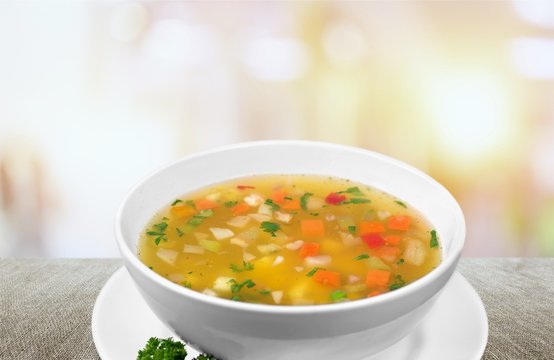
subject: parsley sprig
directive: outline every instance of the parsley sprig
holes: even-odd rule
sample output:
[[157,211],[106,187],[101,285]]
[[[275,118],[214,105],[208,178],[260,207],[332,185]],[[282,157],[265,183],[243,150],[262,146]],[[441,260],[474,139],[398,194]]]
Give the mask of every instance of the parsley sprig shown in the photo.
[[307,192],[303,194],[300,199],[300,203],[301,207],[303,210],[307,210],[307,202],[309,198],[310,197],[314,194],[313,193]]
[[152,225],[152,228],[155,230],[150,230],[145,233],[149,236],[155,236],[154,242],[158,246],[161,240],[167,241],[167,237],[165,232],[168,226],[167,222],[166,221],[162,221],[162,222]]
[[228,267],[235,273],[239,273],[245,271],[249,271],[254,269],[254,264],[250,262],[243,261],[243,264],[241,268],[240,266],[235,264],[232,264]]
[[430,247],[433,248],[438,247],[439,243],[438,242],[438,238],[436,232],[436,230],[432,230],[431,232]]
[[356,196],[365,196],[365,194],[358,188],[360,187],[351,187],[343,191],[337,192],[338,194],[342,194],[347,193]]
[[275,233],[281,229],[280,225],[276,223],[265,221],[260,224],[260,228],[265,232],[270,233],[272,237],[276,237],[276,235]]

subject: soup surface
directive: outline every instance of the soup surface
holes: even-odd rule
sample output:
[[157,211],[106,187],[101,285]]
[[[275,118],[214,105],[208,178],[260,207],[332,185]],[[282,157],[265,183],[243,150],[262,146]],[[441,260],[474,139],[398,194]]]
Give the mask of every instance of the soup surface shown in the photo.
[[163,209],[147,224],[139,242],[139,255],[141,260],[154,271],[175,283],[206,294],[237,301],[284,305],[305,305],[334,303],[376,296],[403,287],[431,271],[441,260],[440,246],[436,233],[419,213],[404,202],[390,195],[362,184],[331,177],[294,175],[269,175],[236,179],[185,195]]

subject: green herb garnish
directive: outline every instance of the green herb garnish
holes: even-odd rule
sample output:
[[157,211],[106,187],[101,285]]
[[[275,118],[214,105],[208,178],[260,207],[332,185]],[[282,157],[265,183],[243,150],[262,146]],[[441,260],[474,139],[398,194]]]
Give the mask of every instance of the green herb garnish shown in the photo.
[[401,265],[406,261],[402,258],[398,260],[396,264],[399,265]]
[[185,204],[194,208],[196,208],[196,205],[194,201],[192,200],[187,200],[186,199]]
[[181,237],[185,234],[184,233],[181,229],[177,228],[176,227],[176,232],[179,237]]
[[280,208],[281,207],[277,204],[271,199],[266,199],[265,202],[265,204],[270,206],[273,212],[274,211],[278,211]]
[[356,226],[351,225],[349,226],[348,227],[348,231],[353,234],[355,234],[357,230]]
[[321,268],[317,267],[315,267],[305,275],[308,277],[311,277]]
[[234,301],[240,301],[240,297],[241,296],[235,295],[231,297],[231,300]]
[[396,203],[401,206],[405,208],[407,208],[407,205],[403,202],[399,200],[395,200],[395,204]]
[[347,293],[341,290],[336,290],[330,294],[330,298],[331,300],[336,302],[338,301],[342,301],[347,299]]
[[430,247],[433,248],[438,247],[439,243],[438,242],[437,233],[436,235],[436,230],[432,230],[431,232]]
[[236,283],[238,282],[234,279],[232,279],[228,281],[231,285],[231,289],[232,293],[238,293],[245,285],[247,288],[251,288],[255,286],[256,285],[252,280],[248,279],[244,281],[241,283]]
[[167,241],[167,237],[165,233],[166,228],[167,229],[168,225],[166,221],[165,221],[160,222],[160,223],[152,225],[152,228],[154,228],[154,230],[147,231],[146,234],[150,236],[155,236],[154,242],[158,246],[161,240]]
[[365,196],[365,194],[357,187],[351,187],[343,191],[337,192],[339,194],[347,193],[356,196]]
[[[163,339],[151,337],[147,342],[144,348],[138,351],[137,360],[185,360],[188,354],[184,344],[180,341],[176,341],[171,338]],[[217,360],[217,358],[211,355],[205,354],[201,354],[190,360]]]
[[228,201],[224,202],[224,204],[225,206],[230,208],[238,204],[238,201]]
[[214,212],[210,209],[204,209],[206,210],[202,210],[197,214],[193,215],[193,217],[186,223],[193,226],[197,226],[201,224],[206,218],[213,216]]
[[360,261],[358,260],[368,259],[370,256],[367,254],[361,254],[357,256],[352,260]]
[[192,284],[188,281],[184,281],[182,284],[183,286],[187,288],[192,289]]
[[303,210],[307,210],[307,204],[308,198],[312,196],[314,194],[312,193],[307,192],[303,194],[300,199],[300,203],[301,207]]
[[285,196],[284,199],[287,200],[293,200],[293,198],[288,196]]
[[261,295],[269,295],[271,292],[271,290],[267,289],[262,290],[258,291]]
[[319,213],[310,213],[311,216],[319,216]]
[[406,283],[402,278],[400,275],[395,275],[395,278],[393,283],[389,286],[389,290],[392,291],[396,290],[406,285]]
[[370,203],[371,201],[371,200],[363,198],[352,198],[347,201],[340,203],[343,204],[357,204]]
[[254,264],[249,262],[243,261],[243,266],[241,267],[235,264],[231,264],[229,268],[233,271],[233,272],[238,273],[245,271],[249,271],[254,269]]
[[174,206],[179,203],[182,203],[183,201],[179,199],[177,199],[170,205],[173,206]]
[[276,232],[280,230],[280,225],[276,223],[264,221],[260,224],[260,228],[265,232],[266,232],[270,233],[272,237],[276,237],[275,232]]

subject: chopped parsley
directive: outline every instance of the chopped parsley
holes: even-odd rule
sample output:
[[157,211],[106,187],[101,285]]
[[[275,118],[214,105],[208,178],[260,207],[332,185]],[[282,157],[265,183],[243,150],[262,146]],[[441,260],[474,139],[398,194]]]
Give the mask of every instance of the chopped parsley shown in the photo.
[[407,208],[407,205],[403,202],[399,200],[395,200],[395,204],[396,203],[401,206],[405,208]]
[[192,289],[192,284],[188,281],[184,281],[182,284],[183,286],[187,288]]
[[389,286],[389,290],[392,291],[396,290],[406,285],[406,283],[399,274],[395,275],[393,283]]
[[360,261],[358,260],[368,259],[370,256],[367,254],[361,254],[357,256],[352,260]]
[[228,201],[224,202],[224,204],[225,206],[230,208],[238,204],[238,201]]
[[241,298],[239,297],[241,296],[235,295],[231,297],[231,300],[234,301],[240,301]]
[[311,216],[319,216],[319,213],[310,213]]
[[196,205],[194,201],[192,200],[187,200],[186,199],[185,204],[194,208],[196,208]]
[[330,298],[331,300],[336,302],[338,301],[342,301],[347,299],[347,293],[341,290],[336,290],[330,294]]
[[438,240],[436,232],[436,230],[432,230],[431,232],[430,247],[433,248],[438,247]]
[[234,279],[232,279],[227,282],[231,284],[231,289],[232,293],[236,294],[236,293],[240,292],[243,287],[246,286],[247,288],[251,288],[255,286],[256,285],[252,280],[248,279],[240,283],[236,283],[238,282]]
[[166,228],[167,229],[168,225],[166,221],[165,221],[160,222],[160,223],[152,225],[153,230],[148,231],[145,233],[149,236],[155,236],[154,242],[158,246],[161,240],[167,241],[167,237],[165,233]]
[[184,233],[181,229],[177,228],[176,227],[176,232],[179,237],[181,237],[185,234]]
[[347,201],[341,203],[344,204],[357,204],[370,203],[371,201],[371,200],[363,198],[352,198]]
[[337,194],[342,194],[346,193],[351,194],[355,196],[365,196],[365,194],[358,188],[360,187],[351,187],[343,191],[337,192]]
[[309,198],[310,197],[314,194],[313,193],[307,192],[303,194],[300,199],[300,203],[301,207],[303,210],[307,210],[307,202]]
[[402,258],[398,260],[396,264],[399,265],[401,265],[406,261]]
[[280,225],[276,223],[264,221],[260,224],[260,228],[265,232],[270,233],[272,237],[276,237],[275,233],[276,232],[280,230]]
[[356,226],[352,225],[348,226],[348,231],[353,234],[355,234],[357,229]]
[[273,212],[274,211],[278,211],[280,208],[281,207],[277,204],[271,199],[266,199],[265,202],[265,204],[270,206]]
[[235,273],[239,273],[245,271],[249,271],[254,269],[254,264],[249,262],[243,261],[243,266],[241,267],[235,264],[231,264],[229,268]]
[[213,216],[214,212],[210,209],[204,209],[206,210],[202,210],[197,214],[193,215],[193,217],[186,223],[193,226],[197,226],[201,224],[206,218]]
[[312,277],[320,268],[318,267],[314,267],[313,269],[309,271],[306,275],[308,277]]
[[269,295],[271,292],[271,290],[267,289],[262,290],[258,291],[261,295]]
[[173,206],[174,206],[179,203],[182,203],[183,201],[179,199],[177,199],[170,205]]
[[293,198],[289,196],[285,196],[284,199],[287,200],[293,200]]

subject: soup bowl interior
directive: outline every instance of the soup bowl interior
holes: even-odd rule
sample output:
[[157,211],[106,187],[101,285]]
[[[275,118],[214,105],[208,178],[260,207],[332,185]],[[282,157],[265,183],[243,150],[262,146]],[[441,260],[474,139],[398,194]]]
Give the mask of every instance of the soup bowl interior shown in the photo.
[[[267,141],[241,144],[184,158],[153,173],[134,187],[123,202],[116,219],[116,239],[125,265],[143,298],[155,314],[182,339],[203,350],[224,359],[289,359],[324,358],[359,359],[378,352],[403,338],[419,323],[432,306],[454,271],[462,250],[465,236],[465,225],[461,209],[448,191],[427,175],[403,163],[380,154],[356,148],[316,142],[296,141]],[[222,181],[258,174],[293,174],[322,175],[348,179],[382,190],[408,203],[422,214],[436,230],[441,242],[442,262],[430,273],[401,289],[373,298],[337,304],[306,306],[280,306],[242,303],[208,296],[177,285],[150,270],[137,256],[138,239],[145,226],[155,213],[179,196]]]

